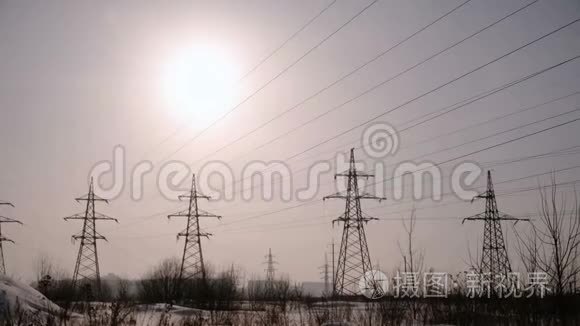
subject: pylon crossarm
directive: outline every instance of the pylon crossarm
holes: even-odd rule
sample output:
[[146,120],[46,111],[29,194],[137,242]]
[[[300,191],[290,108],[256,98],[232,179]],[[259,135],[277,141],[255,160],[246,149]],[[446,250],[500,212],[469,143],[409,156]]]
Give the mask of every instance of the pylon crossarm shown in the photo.
[[110,220],[114,221],[118,223],[118,220],[116,218],[110,217],[106,215],[99,213],[95,213],[95,215],[94,219],[99,220]]
[[[374,174],[370,174],[362,173],[357,172],[356,175],[357,178],[374,178],[375,176]],[[348,177],[350,176],[348,169],[346,172],[340,173],[335,174],[335,179],[339,177]]]
[[78,219],[80,220],[84,220],[85,218],[85,212],[83,212],[81,213],[75,214],[71,216],[68,216],[63,218],[65,221]]
[[95,231],[95,236],[94,238],[98,240],[103,240],[107,242],[108,242],[108,239],[104,236]]
[[349,176],[350,168],[342,172],[334,174],[334,178],[335,180],[339,177],[347,177]]
[[203,210],[198,208],[198,212],[197,216],[204,217],[215,217],[221,220],[222,216],[216,215]]
[[514,225],[521,221],[531,222],[532,221],[528,218],[518,218],[504,213],[500,213],[499,218],[501,220],[511,221],[515,221],[514,224]]
[[323,197],[323,201],[324,201],[328,199],[346,199],[347,197],[348,196],[341,194],[343,193],[337,193]]
[[0,206],[2,206],[2,205],[14,207],[14,206],[12,203],[8,202],[0,201]]
[[22,225],[23,225],[23,223],[15,219],[2,216],[0,216],[0,223],[16,223]]
[[74,240],[84,239],[91,238],[91,239],[94,238],[96,240],[104,240],[108,242],[108,240],[103,236],[99,234],[96,234],[94,237],[92,236],[89,237],[81,235],[73,235],[72,238]]
[[335,223],[346,223],[348,220],[349,222],[349,218],[345,218],[344,215],[341,215],[341,216],[333,220],[332,222],[333,226]]
[[378,220],[380,219],[371,216],[367,214],[366,215],[363,211],[362,215],[364,216],[360,219],[364,222],[367,223],[370,221],[374,220]]
[[465,221],[482,220],[485,220],[485,214],[483,213],[479,213],[481,214],[472,215],[474,216],[467,217],[462,220],[462,224],[464,224]]
[[[185,229],[184,230],[178,233],[177,235],[178,239],[180,237],[193,236],[197,236],[198,234],[198,233],[194,231],[186,232],[189,230]],[[211,233],[204,232],[200,232],[199,235],[200,236],[206,237],[213,236],[213,234]]]
[[173,217],[188,217],[189,215],[189,210],[187,209],[173,214],[167,215],[168,219],[171,219]]
[[480,199],[486,199],[488,197],[488,193],[487,191],[482,193],[481,193],[473,197],[470,202],[473,203],[475,200]]
[[387,199],[386,197],[380,197],[372,195],[368,193],[364,193],[360,195],[355,197],[355,198],[362,199],[371,199],[378,200],[380,202]]
[[8,238],[2,236],[1,238],[0,236],[0,242],[8,242],[15,243],[14,241]]
[[209,213],[204,214],[200,213],[201,214],[197,214],[197,216],[202,217],[214,217],[221,220],[222,216]]
[[[193,197],[205,199],[210,200],[211,198],[210,196],[202,195],[198,193],[195,193]],[[179,201],[180,200],[189,199],[193,198],[191,194],[185,194],[187,195],[182,195],[178,196]]]
[[209,239],[210,236],[214,236],[212,235],[214,234],[205,232],[201,232],[199,233],[195,233],[194,235],[207,238]]
[[87,194],[83,196],[75,198],[75,199],[77,202],[93,200],[96,201],[101,201],[107,203],[109,203],[110,202],[106,199],[102,198],[98,196],[93,193],[93,198],[91,198],[90,199],[89,194]]

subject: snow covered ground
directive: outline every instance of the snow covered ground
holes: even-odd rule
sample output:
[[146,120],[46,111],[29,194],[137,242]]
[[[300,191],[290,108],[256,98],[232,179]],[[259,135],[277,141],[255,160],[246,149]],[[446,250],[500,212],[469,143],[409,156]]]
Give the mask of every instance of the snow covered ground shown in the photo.
[[60,307],[52,302],[39,292],[30,286],[12,279],[6,276],[0,276],[0,316],[5,319],[10,318],[18,318],[20,316],[37,320],[45,320],[52,316],[56,316],[63,311]]
[[[117,317],[118,325],[158,325],[167,326],[208,324],[263,325],[279,324],[292,325],[311,325],[320,323],[315,321],[316,316],[308,314],[304,305],[290,309],[283,315],[274,312],[278,310],[277,305],[265,304],[255,308],[248,302],[238,302],[236,310],[228,311],[209,311],[165,304],[145,304],[137,305],[127,304],[119,309]],[[64,314],[63,309],[30,286],[5,276],[0,276],[0,325],[3,320],[8,320],[15,324],[28,325],[37,325],[58,324],[59,316]],[[80,326],[89,324],[98,325],[110,325],[114,308],[113,304],[109,303],[91,302],[93,303],[78,303],[78,307],[72,308],[72,311],[83,311],[83,313],[67,313],[68,318],[67,325],[74,326]],[[359,303],[330,302],[315,304],[309,312],[323,316],[327,311],[339,308],[356,312],[364,312],[364,306]],[[353,325],[357,323],[335,322],[328,322],[323,325]]]

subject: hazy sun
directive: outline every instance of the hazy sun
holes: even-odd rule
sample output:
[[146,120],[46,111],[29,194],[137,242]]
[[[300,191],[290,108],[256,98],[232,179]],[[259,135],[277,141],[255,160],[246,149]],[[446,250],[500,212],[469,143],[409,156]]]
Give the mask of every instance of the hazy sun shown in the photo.
[[221,116],[228,108],[227,106],[235,95],[236,83],[239,77],[238,67],[232,57],[227,53],[217,48],[206,46],[197,46],[176,52],[168,60],[164,70],[163,83],[164,92],[171,107],[171,111],[176,114],[178,119],[189,119],[185,122],[191,121],[193,126],[200,128],[206,126]]

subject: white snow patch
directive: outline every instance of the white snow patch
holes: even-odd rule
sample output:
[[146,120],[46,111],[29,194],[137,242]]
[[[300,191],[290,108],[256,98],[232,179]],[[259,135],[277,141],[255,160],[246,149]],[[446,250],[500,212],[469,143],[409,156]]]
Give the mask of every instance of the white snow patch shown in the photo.
[[61,308],[32,287],[23,283],[14,280],[6,276],[0,276],[0,311],[7,311],[8,308],[12,314],[18,308],[25,312],[32,313],[42,312],[43,313],[56,314],[60,312]]

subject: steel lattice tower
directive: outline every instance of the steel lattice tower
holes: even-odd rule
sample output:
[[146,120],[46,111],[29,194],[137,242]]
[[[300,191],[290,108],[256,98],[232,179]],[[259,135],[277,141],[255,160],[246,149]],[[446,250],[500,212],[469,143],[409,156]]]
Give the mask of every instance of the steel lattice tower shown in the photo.
[[320,267],[321,271],[322,278],[324,282],[324,295],[328,295],[330,292],[330,266],[328,262],[328,258],[326,252],[325,255],[325,264]]
[[118,223],[117,219],[95,212],[95,202],[98,201],[108,203],[108,200],[96,196],[94,192],[93,181],[91,177],[88,194],[84,196],[74,199],[78,202],[86,202],[86,208],[84,212],[63,218],[65,221],[72,220],[82,220],[83,224],[82,229],[80,234],[72,236],[73,240],[80,240],[80,244],[74,271],[73,278],[73,287],[80,285],[88,292],[84,294],[92,295],[91,283],[95,285],[97,296],[100,295],[101,285],[97,246],[97,240],[106,240],[106,238],[98,233],[96,229],[96,220],[103,220],[114,221]]
[[334,198],[346,199],[345,213],[333,221],[333,225],[337,222],[344,224],[337,267],[335,273],[333,288],[334,295],[356,295],[360,293],[357,290],[360,280],[364,277],[365,285],[373,287],[373,291],[382,291],[377,286],[372,272],[372,266],[364,227],[367,222],[377,219],[362,214],[360,199],[375,199],[380,201],[386,198],[377,197],[366,193],[359,193],[358,178],[367,178],[374,177],[374,175],[361,173],[356,170],[354,153],[354,149],[350,150],[350,162],[348,171],[334,175],[336,180],[337,177],[347,177],[348,179],[346,194],[339,193],[324,197],[323,200]]
[[[4,254],[3,249],[3,242],[9,242],[14,243],[14,241],[10,239],[5,237],[2,233],[2,224],[5,223],[17,223],[21,225],[23,224],[18,220],[2,216],[0,216],[0,275],[6,275],[6,270]],[[6,202],[0,202],[0,206],[4,205],[14,207],[14,205],[10,203]]]
[[529,222],[529,219],[524,219],[516,218],[506,214],[500,213],[498,209],[490,171],[487,172],[487,191],[474,197],[472,201],[476,199],[485,199],[486,203],[485,212],[464,219],[462,223],[466,221],[480,220],[484,221],[483,247],[481,260],[480,273],[489,273],[492,282],[499,276],[506,276],[513,271],[509,260],[502,230],[501,221],[509,220],[516,221],[524,220]]
[[201,198],[209,200],[211,198],[198,192],[196,185],[195,174],[193,173],[190,193],[177,197],[181,200],[188,199],[189,201],[188,209],[174,214],[168,215],[168,218],[175,217],[187,217],[187,224],[186,229],[179,233],[177,237],[184,237],[185,241],[179,277],[179,282],[200,277],[204,280],[206,279],[206,274],[203,257],[201,241],[202,236],[208,238],[212,234],[202,232],[200,228],[199,217],[215,217],[221,220],[221,216],[211,214],[199,208],[198,199]]
[[266,274],[266,278],[267,282],[271,283],[274,281],[275,277],[275,272],[276,270],[274,266],[274,265],[278,263],[274,260],[274,256],[272,253],[271,248],[269,248],[269,253],[265,256],[266,260],[264,264],[268,265],[267,266],[265,270]]

